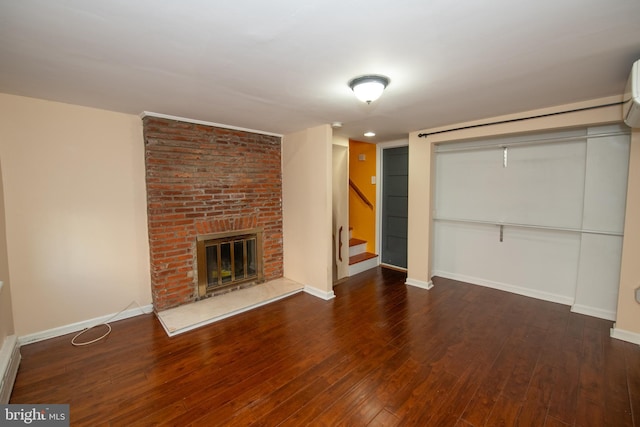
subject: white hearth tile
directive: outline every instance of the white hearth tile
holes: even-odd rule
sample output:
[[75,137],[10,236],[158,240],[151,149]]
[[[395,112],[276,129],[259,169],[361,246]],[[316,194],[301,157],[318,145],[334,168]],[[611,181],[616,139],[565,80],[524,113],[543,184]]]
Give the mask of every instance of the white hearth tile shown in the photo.
[[304,286],[287,278],[280,278],[244,289],[231,292],[189,304],[158,312],[157,316],[168,335],[173,336],[255,308],[283,298],[303,290]]

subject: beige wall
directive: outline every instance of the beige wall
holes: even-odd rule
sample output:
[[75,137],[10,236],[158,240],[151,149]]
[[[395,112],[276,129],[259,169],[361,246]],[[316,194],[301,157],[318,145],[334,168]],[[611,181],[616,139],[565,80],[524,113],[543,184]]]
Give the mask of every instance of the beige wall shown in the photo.
[[630,157],[624,234],[617,313],[616,328],[625,331],[640,334],[640,304],[635,301],[634,290],[640,286],[640,129],[635,129],[632,134]]
[[284,276],[312,288],[321,296],[328,298],[333,295],[332,284],[332,132],[328,124],[292,134],[283,136],[282,147],[284,262]]
[[[445,127],[421,130],[410,134],[409,145],[409,177],[408,282],[412,280],[421,283],[428,283],[431,278],[431,246],[432,200],[431,195],[433,148],[435,144],[499,135],[516,134],[546,130],[613,123],[621,121],[622,114],[620,105],[592,109],[588,107],[613,103],[621,100],[620,95],[590,101],[491,118],[474,122],[462,123]],[[616,328],[637,334],[640,333],[640,305],[634,301],[632,291],[640,285],[640,198],[640,142],[639,131],[634,131],[632,140],[624,241],[622,260]],[[419,133],[430,133],[487,123],[493,123],[526,117],[544,116],[532,119],[484,126],[434,134],[424,138],[419,137]],[[582,110],[563,114],[554,114],[571,110]]]
[[407,283],[430,288],[431,282],[432,258],[431,254],[432,232],[431,200],[432,178],[432,163],[433,145],[421,140],[415,133],[410,135],[409,142],[408,175],[408,200]]
[[0,154],[3,170],[8,255],[16,335],[24,336],[118,312],[134,301],[144,306],[151,302],[144,174],[144,149],[141,120],[136,116],[29,98],[0,94]]
[[0,281],[3,282],[0,292],[0,349],[6,337],[14,334],[14,325],[9,278],[8,255],[6,241],[6,237],[4,201],[2,178],[2,171],[0,165]]
[[348,183],[349,163],[349,139],[334,135],[333,139],[332,154],[332,239],[333,246],[332,259],[332,266],[334,267],[333,282],[349,276],[349,247],[348,243],[349,235],[349,187]]

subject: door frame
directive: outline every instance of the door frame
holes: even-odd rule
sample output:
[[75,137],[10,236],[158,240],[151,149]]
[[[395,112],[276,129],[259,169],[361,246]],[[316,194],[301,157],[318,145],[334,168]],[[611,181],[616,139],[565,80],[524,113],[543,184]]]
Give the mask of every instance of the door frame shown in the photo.
[[[379,256],[380,260],[382,259],[382,248],[381,244],[382,230],[382,206],[384,202],[382,197],[383,179],[382,171],[383,165],[383,150],[388,149],[409,146],[409,139],[407,135],[407,138],[380,143],[377,144],[376,163],[376,174],[377,178],[376,185],[376,199],[381,202],[376,204],[376,252]],[[381,265],[404,271],[408,270],[407,269],[382,263]]]

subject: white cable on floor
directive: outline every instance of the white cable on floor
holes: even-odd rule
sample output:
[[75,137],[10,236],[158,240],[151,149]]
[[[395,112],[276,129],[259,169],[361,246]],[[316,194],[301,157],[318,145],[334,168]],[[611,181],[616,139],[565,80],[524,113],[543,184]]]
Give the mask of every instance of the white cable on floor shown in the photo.
[[[72,338],[71,343],[74,346],[83,346],[91,344],[99,341],[107,337],[111,333],[112,329],[109,323],[110,322],[121,314],[128,309],[131,305],[135,303],[144,315],[144,311],[137,301],[134,300],[130,303],[123,309],[119,312],[115,314],[105,322],[99,323],[84,329]],[[103,325],[107,327],[107,331],[101,336],[97,338],[90,341],[77,343],[76,339],[86,332],[90,330]]]
[[[100,323],[85,329],[74,336],[72,340],[71,339],[71,344],[75,346],[82,346],[91,344],[96,342],[106,337],[110,334],[112,330],[111,326],[107,323]],[[93,340],[85,342],[79,342],[74,341],[79,337],[86,332],[92,329],[102,325],[107,326],[108,329],[106,333],[99,337]]]

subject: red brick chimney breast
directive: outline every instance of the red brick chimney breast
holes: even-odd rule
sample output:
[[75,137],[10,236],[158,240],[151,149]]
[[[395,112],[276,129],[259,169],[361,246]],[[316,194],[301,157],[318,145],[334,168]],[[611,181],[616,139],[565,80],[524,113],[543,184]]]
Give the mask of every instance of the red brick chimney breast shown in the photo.
[[279,137],[148,116],[143,119],[145,151],[148,223],[150,252],[152,293],[155,310],[159,311],[194,301],[197,296],[196,236],[200,235],[255,228],[263,228],[263,252],[264,280],[271,280],[283,276],[281,141]]

